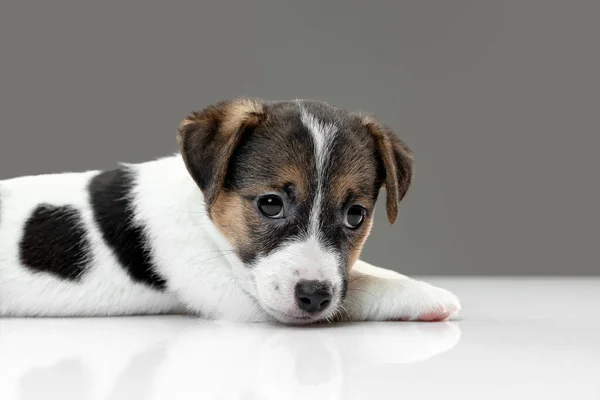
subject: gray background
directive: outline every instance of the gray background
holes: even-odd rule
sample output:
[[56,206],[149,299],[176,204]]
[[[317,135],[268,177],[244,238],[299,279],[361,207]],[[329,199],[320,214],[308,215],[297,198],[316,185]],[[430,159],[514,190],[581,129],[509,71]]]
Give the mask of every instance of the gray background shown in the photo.
[[342,107],[374,112],[414,149],[417,162],[417,182],[401,207],[400,223],[389,227],[381,203],[373,233],[363,254],[366,260],[413,274],[599,274],[599,216],[600,80],[600,2],[532,0],[498,1],[467,0],[407,1],[321,1],[157,2],[4,1],[0,7],[0,179],[27,174],[113,167],[118,161],[139,162],[176,151],[176,125],[186,113],[227,97],[246,95],[275,99],[307,98],[324,100]]

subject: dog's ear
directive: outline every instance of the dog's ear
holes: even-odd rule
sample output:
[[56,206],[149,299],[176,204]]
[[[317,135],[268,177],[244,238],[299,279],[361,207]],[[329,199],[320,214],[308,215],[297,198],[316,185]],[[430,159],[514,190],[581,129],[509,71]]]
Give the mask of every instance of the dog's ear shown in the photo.
[[178,140],[184,162],[190,174],[204,194],[206,205],[211,206],[222,188],[230,159],[244,132],[257,126],[264,118],[264,105],[260,101],[251,99],[237,99],[235,100],[222,102],[190,115],[181,122],[179,128]]
[[413,155],[410,149],[400,140],[396,136],[389,128],[379,123],[372,116],[360,116],[364,125],[374,137],[379,157],[381,158],[385,172],[383,184],[387,193],[387,214],[391,225],[396,221],[398,213],[398,206],[400,202],[406,194],[412,182],[414,173],[413,162]]

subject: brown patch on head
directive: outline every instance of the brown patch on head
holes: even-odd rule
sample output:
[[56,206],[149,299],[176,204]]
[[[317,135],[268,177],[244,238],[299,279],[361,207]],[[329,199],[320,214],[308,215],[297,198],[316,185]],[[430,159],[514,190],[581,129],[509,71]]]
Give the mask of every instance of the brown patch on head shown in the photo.
[[292,185],[294,189],[295,194],[300,201],[306,201],[309,196],[309,175],[306,168],[303,168],[299,165],[290,164],[285,165],[279,170],[275,179],[278,183],[279,186]]
[[334,204],[342,205],[347,199],[350,194],[356,203],[368,208],[374,206],[373,190],[372,189],[376,180],[377,170],[374,164],[364,163],[357,167],[348,166],[340,175],[331,177],[329,196],[330,195]]
[[248,211],[247,203],[241,197],[235,193],[221,191],[212,205],[211,210],[212,220],[219,230],[229,241],[236,249],[249,246],[248,227],[243,217]]
[[386,127],[377,122],[372,116],[362,116],[361,119],[364,125],[374,137],[378,153],[382,160],[385,170],[385,181],[384,186],[387,193],[387,212],[389,221],[393,224],[397,218],[398,210],[398,204],[405,196],[411,184],[413,177],[413,155],[409,148],[401,141]]
[[226,135],[232,135],[239,131],[240,127],[252,125],[256,126],[264,117],[264,107],[262,103],[258,101],[249,99],[239,99],[228,104],[224,111],[224,115],[221,120],[221,131]]
[[258,195],[262,193],[275,192],[280,193],[289,190],[293,190],[294,196],[301,201],[306,201],[310,196],[309,187],[309,172],[298,165],[289,162],[277,166],[264,181],[258,182],[251,185],[236,187],[235,190],[242,196],[250,197]]
[[264,113],[264,104],[258,100],[242,98],[230,101],[224,101],[206,108],[201,111],[195,112],[181,121],[179,127],[179,139],[185,139],[185,131],[199,123],[218,124],[221,133],[228,136],[234,134],[238,128],[253,118],[260,118]]

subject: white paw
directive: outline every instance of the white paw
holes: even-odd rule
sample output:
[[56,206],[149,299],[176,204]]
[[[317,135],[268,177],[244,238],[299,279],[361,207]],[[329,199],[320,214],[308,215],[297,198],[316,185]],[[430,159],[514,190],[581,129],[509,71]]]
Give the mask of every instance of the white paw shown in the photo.
[[402,320],[419,321],[442,321],[454,317],[459,313],[461,306],[459,299],[454,294],[447,290],[419,281],[411,280],[405,283],[400,291],[399,306],[400,315],[398,319]]

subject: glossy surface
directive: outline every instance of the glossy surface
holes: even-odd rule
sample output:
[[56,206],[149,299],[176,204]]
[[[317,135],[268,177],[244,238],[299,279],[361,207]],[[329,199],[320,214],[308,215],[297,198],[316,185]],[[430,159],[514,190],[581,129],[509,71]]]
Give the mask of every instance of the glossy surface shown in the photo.
[[339,326],[286,327],[274,325],[242,325],[211,322],[181,316],[100,319],[74,319],[0,320],[0,400],[59,399],[63,400],[112,399],[382,399],[411,398],[510,399],[596,399],[600,397],[600,278],[530,279],[427,279],[453,291],[463,300],[463,312],[458,321],[439,323],[367,323]]

